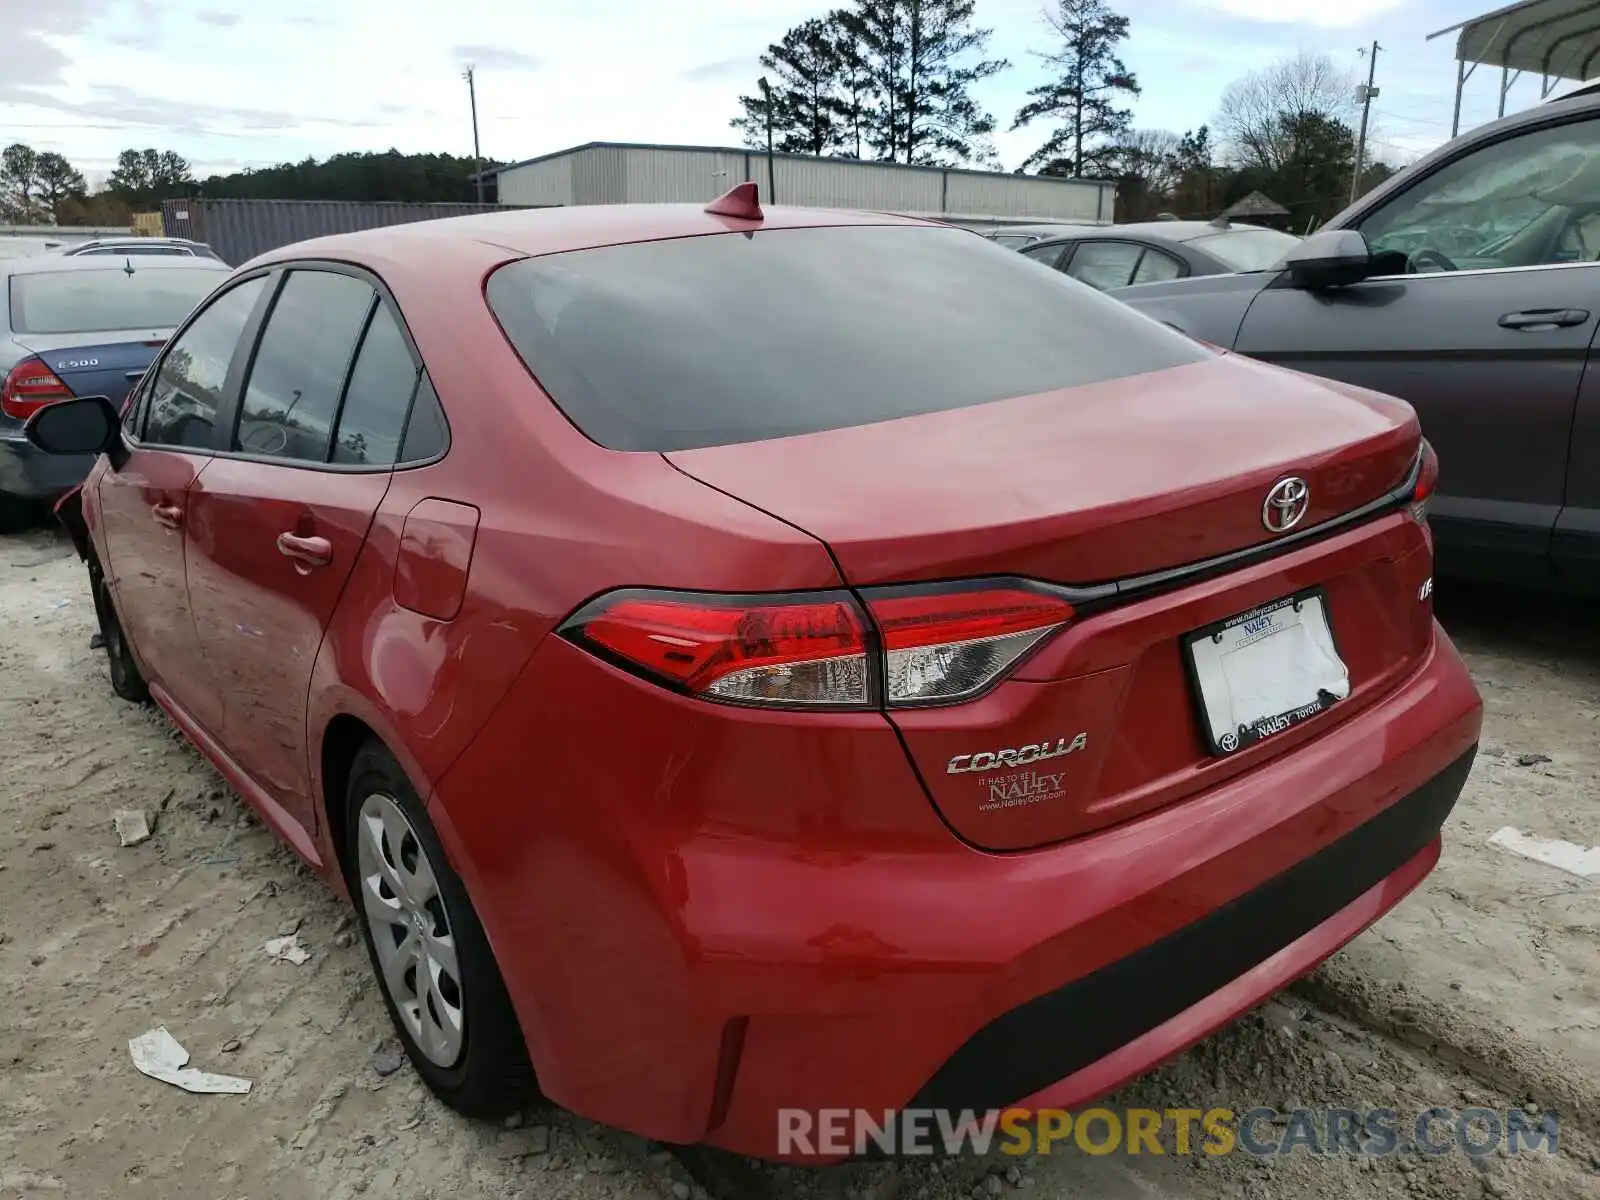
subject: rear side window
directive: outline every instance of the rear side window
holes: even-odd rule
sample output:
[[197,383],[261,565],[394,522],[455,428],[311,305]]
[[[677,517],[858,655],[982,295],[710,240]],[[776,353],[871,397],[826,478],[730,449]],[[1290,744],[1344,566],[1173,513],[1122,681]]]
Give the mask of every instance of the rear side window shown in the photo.
[[572,422],[597,443],[619,450],[670,451],[814,432],[981,404],[1133,375],[1202,360],[1210,353],[1177,333],[968,232],[938,227],[888,226],[761,231],[606,247],[521,260],[497,270],[486,289],[491,307],[526,366]]
[[1054,268],[1059,267],[1061,258],[1071,250],[1073,243],[1047,245],[1028,249],[1021,252],[1026,256],[1047,266]]
[[249,373],[232,449],[246,453],[320,463],[325,462],[341,393],[362,329],[377,293],[363,280],[331,271],[297,270],[290,272],[274,302]]
[[1097,289],[1104,290],[1128,285],[1144,253],[1143,247],[1132,243],[1109,241],[1080,243],[1067,268],[1067,272],[1073,277]]
[[1233,270],[1240,272],[1254,272],[1274,269],[1302,240],[1292,235],[1269,229],[1242,229],[1206,235],[1191,240],[1190,244],[1218,258]]
[[418,388],[407,426],[400,461],[409,464],[425,462],[443,454],[449,445],[449,436],[447,422],[431,382],[424,373]]
[[1140,283],[1172,280],[1178,278],[1183,272],[1182,264],[1176,258],[1153,248],[1146,248],[1133,275],[1132,282],[1136,284]]
[[332,462],[356,465],[392,465],[396,459],[418,373],[402,332],[386,306],[378,306],[361,343],[342,406],[333,447]]
[[226,278],[225,272],[210,267],[133,268],[107,261],[102,268],[97,259],[94,269],[18,274],[10,278],[11,329],[16,333],[63,334],[149,329],[166,330],[183,323],[192,309]]

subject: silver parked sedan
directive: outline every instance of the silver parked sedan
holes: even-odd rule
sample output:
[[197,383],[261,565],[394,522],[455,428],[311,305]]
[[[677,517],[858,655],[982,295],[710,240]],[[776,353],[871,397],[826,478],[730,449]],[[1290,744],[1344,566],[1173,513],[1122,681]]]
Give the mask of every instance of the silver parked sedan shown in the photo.
[[0,528],[22,520],[32,502],[53,499],[79,484],[92,463],[92,456],[62,457],[39,453],[24,439],[22,426],[33,412],[49,403],[78,396],[103,395],[120,407],[132,383],[141,376],[174,328],[231,270],[211,257],[72,257],[49,255],[0,260],[0,278],[5,300],[0,321]]
[[998,244],[1005,245],[1102,290],[1187,277],[1265,270],[1277,264],[1303,239],[1262,226],[1220,221],[1157,221],[1108,226],[1043,225],[1000,228],[986,235]]

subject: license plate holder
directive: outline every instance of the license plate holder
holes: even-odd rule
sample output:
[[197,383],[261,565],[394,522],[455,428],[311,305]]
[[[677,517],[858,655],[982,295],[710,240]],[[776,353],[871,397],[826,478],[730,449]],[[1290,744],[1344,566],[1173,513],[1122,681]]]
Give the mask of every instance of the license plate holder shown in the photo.
[[1202,736],[1211,755],[1223,758],[1314,718],[1350,695],[1349,673],[1336,642],[1325,591],[1313,587],[1257,607],[1184,635],[1183,654]]

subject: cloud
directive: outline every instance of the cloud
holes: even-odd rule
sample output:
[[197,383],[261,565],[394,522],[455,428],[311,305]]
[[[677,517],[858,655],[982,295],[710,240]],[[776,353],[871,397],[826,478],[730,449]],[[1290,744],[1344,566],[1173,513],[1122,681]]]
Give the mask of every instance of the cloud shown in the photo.
[[375,126],[382,123],[373,119],[314,117],[277,110],[202,104],[150,95],[118,84],[96,87],[93,98],[81,101],[69,100],[29,87],[7,97],[12,102],[135,126],[146,126],[166,132],[197,134],[217,134],[219,126],[252,132],[295,130],[310,124],[329,123],[341,126]]
[[1340,0],[1336,4],[1325,0],[1202,0],[1203,6],[1234,16],[1266,23],[1304,25],[1333,28],[1359,25],[1402,6],[1406,0]]
[[142,51],[155,51],[160,49],[162,42],[158,30],[153,27],[124,30],[108,35],[108,40],[115,45]]
[[454,55],[465,64],[481,68],[521,71],[534,71],[541,66],[540,60],[531,55],[509,48],[478,44],[456,45],[453,50]]
[[705,63],[685,71],[682,78],[691,83],[721,82],[725,80],[750,77],[759,73],[761,66],[758,58],[754,56],[740,56]]
[[228,28],[238,25],[243,19],[241,14],[209,10],[202,10],[197,15],[197,19],[203,23],[220,28]]

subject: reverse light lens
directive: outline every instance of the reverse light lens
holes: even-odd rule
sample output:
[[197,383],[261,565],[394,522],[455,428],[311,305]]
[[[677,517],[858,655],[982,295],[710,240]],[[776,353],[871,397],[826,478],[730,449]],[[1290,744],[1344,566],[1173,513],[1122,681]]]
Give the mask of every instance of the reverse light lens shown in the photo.
[[951,702],[976,694],[1004,674],[1043,639],[1072,619],[1073,607],[1062,599],[1017,588],[999,588],[870,598],[868,605],[882,635],[885,652],[885,694],[890,707]]
[[18,420],[25,420],[35,412],[49,404],[74,397],[73,393],[55,373],[38,357],[29,357],[18,362],[10,371],[0,389],[0,411]]
[[624,594],[579,613],[567,626],[569,636],[689,692],[741,703],[787,706],[867,707],[871,700],[865,629],[854,603],[846,596],[762,599],[754,604],[712,597],[705,600]]
[[1411,515],[1419,523],[1426,523],[1432,498],[1437,489],[1439,474],[1439,464],[1437,456],[1431,445],[1424,438],[1420,450],[1418,475],[1410,506]]

